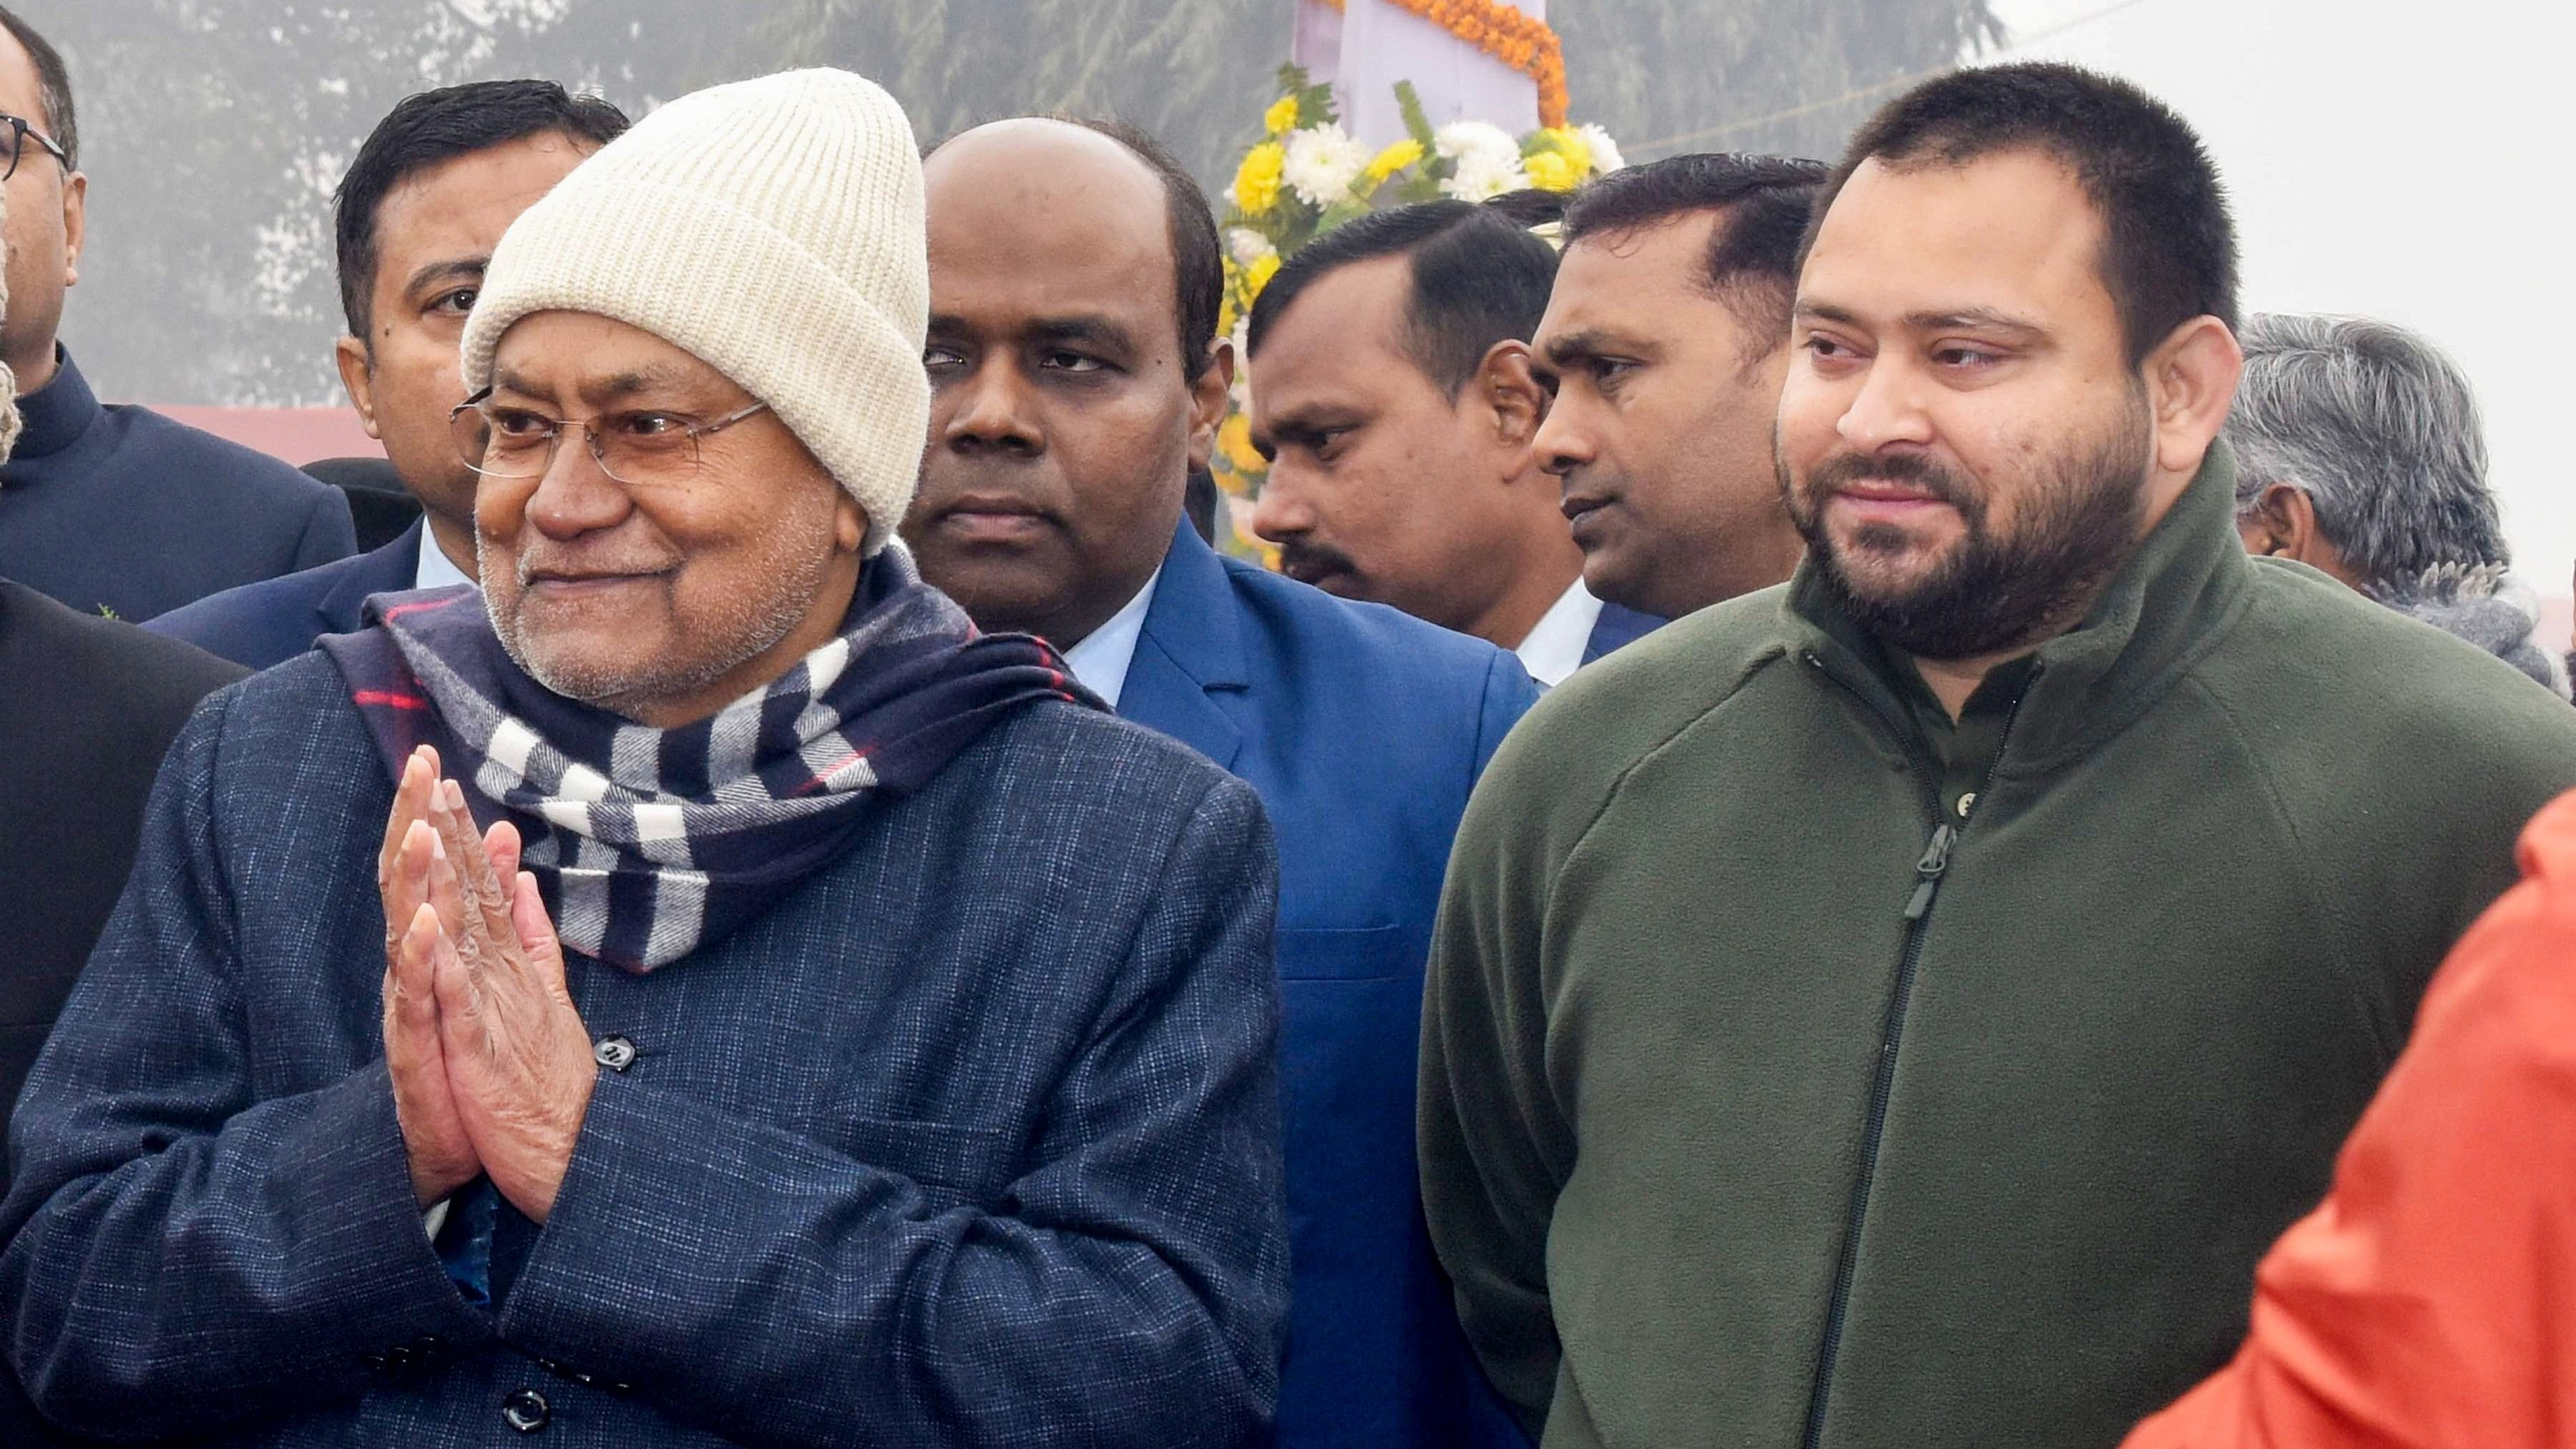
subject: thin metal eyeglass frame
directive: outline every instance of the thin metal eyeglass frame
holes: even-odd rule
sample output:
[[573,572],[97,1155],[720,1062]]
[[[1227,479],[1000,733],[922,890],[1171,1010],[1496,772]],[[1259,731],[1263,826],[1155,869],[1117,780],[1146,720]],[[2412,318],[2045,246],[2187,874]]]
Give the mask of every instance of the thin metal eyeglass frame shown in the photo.
[[[603,474],[617,482],[632,484],[638,481],[619,475],[610,467],[601,438],[587,423],[535,414],[550,423],[544,457],[533,473],[493,473],[468,453],[454,426],[468,412],[480,413],[496,389],[488,386],[451,410],[449,417],[451,437],[456,443],[460,460],[480,476],[510,478],[540,478],[550,471],[566,428],[581,430],[588,451]],[[689,437],[690,467],[695,468],[702,460],[702,439],[771,409],[766,401],[756,401],[746,407],[708,423],[681,423]],[[488,440],[491,419],[485,414],[483,421]]]

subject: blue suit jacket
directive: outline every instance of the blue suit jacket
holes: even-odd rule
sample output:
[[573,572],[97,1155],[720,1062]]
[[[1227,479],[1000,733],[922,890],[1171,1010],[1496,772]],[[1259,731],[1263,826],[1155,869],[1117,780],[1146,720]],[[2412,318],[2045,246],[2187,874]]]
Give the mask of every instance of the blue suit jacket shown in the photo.
[[342,494],[281,461],[183,425],[143,407],[101,404],[68,354],[58,350],[59,372],[43,387],[19,400],[25,431],[0,467],[0,574],[55,598],[77,611],[139,622],[223,590],[346,557],[356,550],[351,512]]
[[1670,620],[1604,600],[1592,631],[1588,638],[1581,662],[1587,665],[1659,628]]
[[1454,833],[1473,784],[1499,741],[1538,696],[1511,654],[1377,605],[1354,604],[1217,554],[1184,522],[1168,554],[1120,696],[1120,715],[1178,738],[1254,786],[1271,815],[1282,859],[1278,956],[1285,1017],[1280,1047],[1291,1233],[1292,1309],[1278,1426],[1282,1446],[1406,1446],[1465,1443],[1473,1374],[1420,1219],[1414,1147],[1417,1041],[1428,938]]
[[310,654],[215,694],[182,733],[153,793],[131,882],[32,1078],[12,1128],[19,1174],[0,1212],[0,1345],[47,1414],[87,1434],[289,1449],[512,1444],[504,1400],[542,1396],[555,1449],[751,1446],[1248,1446],[1261,1442],[1273,1400],[1287,1281],[1274,1065],[1274,850],[1253,791],[1167,739],[1069,703],[1030,705],[997,722],[916,792],[877,804],[844,849],[732,932],[645,976],[571,956],[567,982],[588,1031],[632,1045],[627,1066],[601,1069],[559,1196],[542,1228],[516,1219],[513,1276],[490,1308],[460,1296],[422,1230],[381,1048],[382,910],[372,870],[392,785],[332,663]]
[[309,650],[321,635],[354,632],[363,627],[362,604],[372,594],[412,589],[416,581],[421,548],[426,544],[425,522],[415,521],[408,530],[378,549],[315,568],[226,590],[150,620],[146,628],[184,641],[253,670],[266,669]]

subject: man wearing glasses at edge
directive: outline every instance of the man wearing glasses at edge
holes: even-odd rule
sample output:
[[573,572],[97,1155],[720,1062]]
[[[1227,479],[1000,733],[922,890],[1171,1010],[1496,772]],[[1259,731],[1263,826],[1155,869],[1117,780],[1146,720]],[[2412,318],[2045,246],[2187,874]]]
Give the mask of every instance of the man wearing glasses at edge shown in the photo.
[[78,135],[69,73],[59,52],[14,13],[0,11],[0,163],[6,163],[8,306],[0,328],[0,353],[15,374],[25,429],[0,472],[0,573],[80,611],[140,622],[212,593],[333,561],[355,552],[355,533],[343,495],[286,464],[136,406],[105,406],[57,340],[66,290],[80,280],[88,178],[77,169]]

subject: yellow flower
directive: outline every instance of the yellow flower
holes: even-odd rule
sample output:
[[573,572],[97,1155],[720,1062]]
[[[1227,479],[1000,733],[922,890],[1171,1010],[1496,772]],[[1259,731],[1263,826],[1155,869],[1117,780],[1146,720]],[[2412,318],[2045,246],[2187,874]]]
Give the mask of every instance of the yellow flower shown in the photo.
[[1267,134],[1275,137],[1283,135],[1296,127],[1301,115],[1297,96],[1290,95],[1283,97],[1265,111],[1264,123]]
[[1368,163],[1364,175],[1371,184],[1382,183],[1394,174],[1420,161],[1425,153],[1417,140],[1406,138],[1387,147]]
[[1545,128],[1542,134],[1558,153],[1562,154],[1570,165],[1577,180],[1593,171],[1594,159],[1590,144],[1577,128],[1570,127]]
[[1221,425],[1218,434],[1218,444],[1224,458],[1234,472],[1240,474],[1255,474],[1265,471],[1268,465],[1252,444],[1248,418],[1240,412],[1230,413]]
[[1572,160],[1560,152],[1541,150],[1525,158],[1525,169],[1531,185],[1538,189],[1561,192],[1571,191],[1582,178],[1583,172]]
[[1281,258],[1274,252],[1259,257],[1245,271],[1244,290],[1247,302],[1257,300],[1263,289],[1281,268]]
[[1251,148],[1242,161],[1231,189],[1234,204],[1245,216],[1260,216],[1270,211],[1278,199],[1285,156],[1283,147],[1278,142],[1265,142]]

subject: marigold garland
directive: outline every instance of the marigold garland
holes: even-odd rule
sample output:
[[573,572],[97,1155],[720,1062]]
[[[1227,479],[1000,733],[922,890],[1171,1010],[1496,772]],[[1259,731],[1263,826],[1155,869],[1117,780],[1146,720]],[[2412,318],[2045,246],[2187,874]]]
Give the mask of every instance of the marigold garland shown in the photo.
[[[1539,122],[1546,129],[1566,126],[1570,105],[1561,42],[1551,26],[1499,0],[1389,0],[1396,6],[1429,21],[1531,78],[1536,82]],[[1345,13],[1347,0],[1322,0],[1330,9]]]

